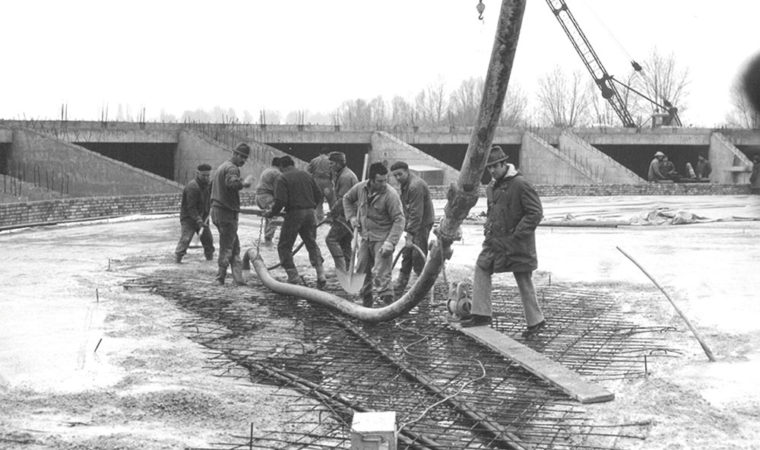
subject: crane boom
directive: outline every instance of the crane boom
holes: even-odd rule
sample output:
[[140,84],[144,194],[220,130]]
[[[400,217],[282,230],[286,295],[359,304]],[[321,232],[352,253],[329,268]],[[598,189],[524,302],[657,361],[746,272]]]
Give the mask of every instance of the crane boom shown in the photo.
[[616,87],[612,82],[613,78],[608,73],[569,9],[564,0],[546,0],[549,6],[565,32],[579,56],[601,91],[602,97],[606,99],[626,127],[637,127],[633,119]]

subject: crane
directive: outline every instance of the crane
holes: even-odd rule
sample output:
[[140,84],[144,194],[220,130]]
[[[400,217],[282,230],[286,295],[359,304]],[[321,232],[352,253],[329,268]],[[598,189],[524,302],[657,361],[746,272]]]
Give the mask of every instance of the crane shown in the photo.
[[[677,113],[678,109],[665,99],[662,105],[641,92],[621,82],[608,73],[604,66],[566,4],[564,0],[545,0],[562,27],[585,66],[600,89],[602,97],[608,101],[611,107],[618,116],[625,127],[638,127],[635,122],[616,86],[618,84],[633,92],[667,112],[652,115],[652,126],[673,125],[682,126]],[[633,60],[632,64],[635,71],[640,72],[643,68]]]

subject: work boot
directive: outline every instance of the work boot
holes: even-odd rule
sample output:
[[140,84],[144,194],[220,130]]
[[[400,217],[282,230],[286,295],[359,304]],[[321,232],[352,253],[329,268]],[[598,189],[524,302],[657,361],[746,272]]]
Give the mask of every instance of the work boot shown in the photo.
[[245,251],[242,261],[242,270],[249,270],[251,269],[250,262],[250,258],[247,251],[246,253]]
[[293,268],[291,269],[286,269],[286,272],[288,276],[287,283],[291,284],[302,285],[303,283],[303,279],[299,274],[297,268]]
[[209,261],[213,260],[214,254],[212,253],[206,253],[205,256],[206,261]]
[[365,307],[370,308],[373,306],[374,300],[372,293],[368,293],[370,294],[363,294],[362,297],[362,305]]
[[409,281],[410,275],[411,274],[400,272],[398,277],[394,283],[393,287],[393,291],[396,297],[401,297],[403,294]]
[[183,257],[182,255],[176,255],[175,253],[175,263],[177,264],[181,264]]
[[231,266],[232,274],[235,284],[239,286],[246,285],[246,283],[242,273],[242,263],[239,258],[235,258]]
[[342,257],[334,257],[334,260],[336,272],[344,272],[344,274],[347,270],[346,262],[345,258],[341,256]]
[[219,267],[217,274],[215,278],[215,282],[219,285],[224,285],[227,272],[226,267]]
[[324,265],[320,264],[316,266],[315,267],[317,278],[317,288],[321,290],[326,286],[326,279],[323,266]]

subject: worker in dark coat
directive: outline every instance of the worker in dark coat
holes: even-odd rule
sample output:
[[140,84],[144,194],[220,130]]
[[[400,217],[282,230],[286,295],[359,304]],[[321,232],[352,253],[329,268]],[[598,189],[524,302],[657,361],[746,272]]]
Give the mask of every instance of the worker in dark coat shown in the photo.
[[530,336],[547,324],[538,302],[532,280],[532,273],[537,267],[537,258],[535,238],[535,230],[542,218],[542,206],[537,192],[512,165],[506,162],[508,157],[499,146],[494,146],[489,153],[486,167],[493,179],[487,189],[487,218],[484,230],[485,238],[481,252],[477,258],[473,281],[471,317],[461,323],[466,327],[491,324],[492,308],[491,295],[492,273],[513,272],[521,297],[527,326],[524,336]]
[[[403,207],[406,222],[405,227],[404,246],[401,251],[401,265],[398,277],[393,286],[394,294],[397,298],[402,295],[409,281],[412,270],[419,276],[425,264],[428,241],[431,229],[435,221],[434,208],[428,185],[424,180],[409,171],[408,163],[399,160],[391,166],[391,172],[399,184],[400,190],[400,197]],[[423,251],[423,255],[413,248],[413,244]]]
[[207,164],[202,164],[197,167],[195,177],[183,189],[180,211],[181,235],[175,250],[175,262],[180,263],[185,255],[194,235],[198,233],[203,247],[206,260],[212,260],[215,251],[213,237],[209,227],[208,219],[210,211],[210,204],[211,186],[210,182],[211,166]]
[[270,218],[278,214],[282,209],[286,210],[277,247],[280,262],[288,277],[287,282],[293,284],[304,283],[294,263],[292,252],[296,237],[300,236],[308,252],[310,261],[316,271],[318,288],[322,289],[326,283],[321,252],[316,241],[316,222],[315,207],[323,201],[323,194],[313,177],[303,170],[295,168],[293,159],[289,156],[282,156],[279,161],[279,166],[282,173],[275,183],[274,203],[271,211],[265,212],[265,217]]
[[323,149],[321,153],[310,161],[307,166],[307,172],[313,177],[323,194],[323,201],[318,204],[316,210],[316,220],[321,222],[324,217],[324,208],[323,204],[325,199],[331,206],[335,201],[333,190],[332,169],[327,150]]
[[334,261],[336,271],[346,272],[349,268],[352,251],[352,230],[344,215],[343,196],[358,182],[358,178],[352,170],[346,166],[346,155],[341,152],[331,152],[328,157],[332,165],[334,184],[333,191],[335,196],[335,200],[330,209],[329,216],[332,221],[330,229],[325,239],[325,243]]
[[235,149],[231,158],[220,165],[217,169],[212,183],[211,196],[211,218],[219,233],[219,241],[218,272],[215,280],[220,286],[224,284],[228,267],[231,267],[234,282],[238,285],[246,285],[242,272],[242,262],[240,258],[240,245],[238,235],[238,220],[240,209],[239,191],[250,186],[250,181],[241,179],[240,169],[246,162],[250,154],[250,147],[244,143],[240,143]]

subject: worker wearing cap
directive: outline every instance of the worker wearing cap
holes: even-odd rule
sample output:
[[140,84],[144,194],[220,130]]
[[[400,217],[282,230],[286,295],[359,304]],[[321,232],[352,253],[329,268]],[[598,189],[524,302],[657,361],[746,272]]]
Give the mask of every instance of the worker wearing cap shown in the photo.
[[655,182],[666,179],[664,175],[663,175],[661,170],[662,162],[665,156],[661,151],[657,151],[649,165],[648,174],[648,180],[651,182]]
[[244,143],[240,143],[235,149],[231,158],[220,165],[217,169],[212,183],[211,196],[211,218],[219,233],[219,241],[218,272],[216,278],[217,284],[224,285],[227,269],[230,265],[234,282],[238,285],[244,285],[245,281],[242,275],[242,262],[240,258],[240,245],[238,235],[238,218],[240,210],[240,204],[239,191],[250,186],[250,181],[241,179],[240,169],[246,162],[250,154],[250,147]]
[[180,263],[185,255],[193,236],[198,233],[203,247],[206,260],[212,260],[215,251],[212,234],[209,227],[208,220],[210,209],[210,199],[211,189],[210,182],[211,166],[207,164],[202,164],[197,167],[194,179],[187,183],[183,190],[180,211],[181,235],[175,250],[175,262]]
[[324,208],[323,204],[325,200],[331,205],[334,203],[335,199],[333,191],[333,186],[331,164],[326,150],[323,149],[321,153],[310,161],[307,166],[307,172],[313,177],[323,194],[323,200],[316,206],[316,220],[321,221],[324,217]]
[[300,236],[308,252],[310,262],[316,271],[317,279],[317,288],[321,289],[325,287],[326,283],[321,252],[316,241],[316,222],[315,209],[317,205],[323,201],[323,194],[313,177],[306,172],[295,167],[293,159],[289,156],[283,156],[279,161],[281,176],[277,178],[275,185],[274,203],[271,210],[264,217],[272,217],[284,209],[285,213],[277,247],[279,259],[288,276],[287,283],[302,285],[303,281],[294,262],[292,252],[296,237]]
[[358,183],[358,179],[354,172],[346,166],[346,155],[341,152],[331,152],[328,156],[332,166],[334,184],[333,189],[335,199],[331,206],[329,216],[332,221],[331,227],[325,239],[329,251],[333,258],[336,270],[344,272],[349,268],[352,251],[351,247],[352,241],[352,231],[344,216],[343,197],[354,185]]
[[[276,180],[280,177],[281,173],[279,167],[279,158],[276,157],[272,159],[271,166],[262,172],[256,188],[256,200],[257,206],[263,210],[270,210],[274,203],[274,191]],[[264,245],[268,247],[272,245],[274,234],[276,230],[276,226],[270,218],[265,219],[264,239],[265,237]]]
[[538,304],[535,290],[532,280],[532,273],[537,267],[537,257],[535,239],[535,230],[542,218],[542,206],[537,192],[512,165],[506,162],[508,157],[499,146],[494,146],[489,152],[486,167],[493,179],[487,189],[487,218],[484,228],[485,240],[476,262],[473,281],[471,317],[461,322],[463,328],[491,324],[492,308],[491,295],[492,273],[512,272],[516,281],[522,301],[527,327],[522,336],[528,337],[538,332],[546,323],[542,310]]
[[366,274],[364,284],[360,290],[363,306],[370,307],[374,304],[373,288],[384,303],[393,303],[393,296],[391,282],[391,267],[394,248],[399,241],[404,229],[405,221],[401,201],[395,189],[387,184],[388,170],[383,163],[377,162],[370,165],[368,179],[353,186],[343,197],[343,204],[345,216],[356,232],[360,233],[362,239],[357,252],[357,272]]
[[[408,284],[412,269],[418,277],[424,266],[427,253],[427,244],[430,232],[435,220],[433,203],[427,183],[419,177],[409,172],[408,163],[399,160],[391,166],[391,170],[400,187],[400,195],[406,220],[405,229],[404,246],[401,251],[402,257],[400,271],[393,288],[396,297],[400,297]],[[423,251],[422,255],[414,249],[413,244]]]

